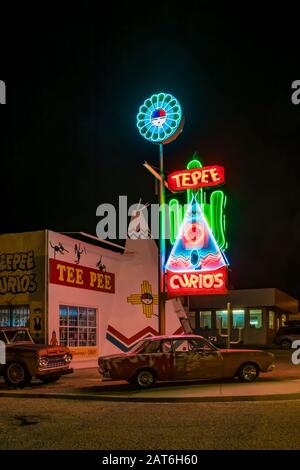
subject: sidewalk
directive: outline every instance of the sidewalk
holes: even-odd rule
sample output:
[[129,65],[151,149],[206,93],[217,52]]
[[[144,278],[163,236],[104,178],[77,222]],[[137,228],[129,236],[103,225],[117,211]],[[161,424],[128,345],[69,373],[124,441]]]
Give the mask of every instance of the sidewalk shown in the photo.
[[7,388],[2,378],[0,380],[0,397],[39,398],[55,398],[131,402],[214,402],[254,400],[267,400],[300,399],[300,366],[293,365],[290,359],[291,351],[276,351],[276,370],[271,373],[262,373],[254,383],[242,383],[237,380],[169,383],[160,383],[149,390],[140,390],[126,382],[101,382],[96,368],[76,370],[72,375],[62,377],[57,383],[46,385],[37,380],[32,382],[31,386],[25,389],[16,390]]

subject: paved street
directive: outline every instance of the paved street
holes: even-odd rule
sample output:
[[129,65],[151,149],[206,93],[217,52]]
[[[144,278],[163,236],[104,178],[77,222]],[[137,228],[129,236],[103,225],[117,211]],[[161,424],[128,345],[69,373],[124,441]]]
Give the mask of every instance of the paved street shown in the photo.
[[0,449],[123,449],[240,449],[300,449],[300,401],[220,403],[164,404],[117,403],[68,400],[59,400],[0,398]]

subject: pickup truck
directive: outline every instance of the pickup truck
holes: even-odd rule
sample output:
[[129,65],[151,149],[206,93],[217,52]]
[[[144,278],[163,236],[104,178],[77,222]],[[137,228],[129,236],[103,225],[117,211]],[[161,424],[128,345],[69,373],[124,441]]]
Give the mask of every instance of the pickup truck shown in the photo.
[[[70,366],[72,356],[68,348],[63,346],[55,346],[39,344],[35,344],[28,329],[24,327],[0,327],[0,336],[1,346],[5,345],[5,354],[1,354],[0,371],[0,375],[4,376],[6,383],[11,386],[23,388],[30,384],[33,377],[40,379],[43,383],[51,383],[56,381],[63,375],[69,374],[74,371]],[[2,359],[5,355],[5,360]]]

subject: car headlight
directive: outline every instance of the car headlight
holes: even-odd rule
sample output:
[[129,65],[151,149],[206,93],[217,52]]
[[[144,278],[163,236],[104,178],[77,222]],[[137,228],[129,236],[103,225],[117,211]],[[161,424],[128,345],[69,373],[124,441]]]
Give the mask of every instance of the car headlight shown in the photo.
[[70,363],[72,359],[72,355],[69,353],[68,353],[64,355],[64,358],[65,362]]
[[39,360],[39,366],[44,367],[46,367],[48,365],[48,361],[49,362],[47,357],[41,357]]

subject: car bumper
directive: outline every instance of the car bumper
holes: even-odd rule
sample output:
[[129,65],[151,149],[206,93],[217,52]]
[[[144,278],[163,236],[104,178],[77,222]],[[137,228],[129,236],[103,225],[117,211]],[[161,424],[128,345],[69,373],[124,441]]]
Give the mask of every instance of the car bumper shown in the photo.
[[102,380],[112,380],[112,379],[108,370],[104,370],[100,367],[99,366],[98,370]]
[[49,377],[57,376],[66,375],[70,374],[74,372],[73,368],[71,368],[67,367],[69,368],[57,369],[46,369],[38,372],[38,374],[36,374],[36,378]]

